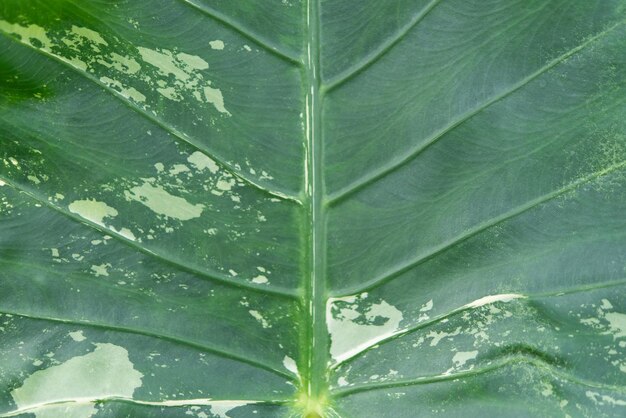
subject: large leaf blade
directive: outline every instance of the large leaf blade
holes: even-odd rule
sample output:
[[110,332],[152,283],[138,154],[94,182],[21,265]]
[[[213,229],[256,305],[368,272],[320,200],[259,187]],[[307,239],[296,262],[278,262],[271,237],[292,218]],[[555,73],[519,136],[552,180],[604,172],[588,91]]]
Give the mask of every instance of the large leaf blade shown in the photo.
[[[0,7],[2,179],[1,300],[7,343],[2,347],[5,415],[70,416],[298,416],[303,413],[352,416],[472,415],[612,415],[623,406],[623,350],[624,144],[623,2],[404,2],[265,2],[258,4],[198,1],[86,2],[6,2]],[[99,385],[79,371],[113,356],[130,385]],[[57,394],[49,379],[68,369],[81,383]]]

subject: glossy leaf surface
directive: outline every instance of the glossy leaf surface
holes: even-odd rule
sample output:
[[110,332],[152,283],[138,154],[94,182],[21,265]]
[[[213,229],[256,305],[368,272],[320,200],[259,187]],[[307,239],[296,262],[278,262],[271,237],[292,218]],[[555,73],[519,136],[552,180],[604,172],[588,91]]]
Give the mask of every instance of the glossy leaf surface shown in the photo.
[[626,406],[626,21],[626,2],[546,0],[300,0],[234,1],[218,0],[2,0],[0,14],[0,416],[48,418],[131,417],[224,417],[621,416]]

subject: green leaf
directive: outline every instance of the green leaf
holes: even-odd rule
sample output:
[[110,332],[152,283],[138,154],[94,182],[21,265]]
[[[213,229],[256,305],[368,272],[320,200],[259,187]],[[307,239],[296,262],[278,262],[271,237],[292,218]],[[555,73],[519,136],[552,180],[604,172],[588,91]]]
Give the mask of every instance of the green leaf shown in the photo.
[[0,417],[71,418],[108,417],[245,417],[622,416],[626,405],[626,12],[625,0],[262,0],[3,0],[0,7]]

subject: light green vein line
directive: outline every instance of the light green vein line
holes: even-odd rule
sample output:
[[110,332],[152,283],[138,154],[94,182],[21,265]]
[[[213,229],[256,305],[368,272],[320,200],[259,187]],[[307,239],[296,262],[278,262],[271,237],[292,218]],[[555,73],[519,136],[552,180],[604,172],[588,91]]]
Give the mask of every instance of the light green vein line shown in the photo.
[[237,169],[223,158],[212,151],[207,149],[197,140],[178,130],[134,103],[112,88],[99,80],[99,79],[77,67],[72,63],[59,55],[34,47],[1,30],[0,35],[4,36],[8,39],[22,46],[30,49],[40,54],[56,61],[64,65],[90,81],[94,83],[113,96],[129,108],[150,121],[179,140],[191,146],[195,149],[209,156],[229,172],[233,175],[255,188],[274,197],[284,200],[292,201],[301,205],[301,202],[295,197],[282,192],[272,190],[258,183]]
[[261,35],[246,29],[243,25],[213,8],[205,4],[200,4],[193,0],[179,0],[183,3],[229,27],[258,45],[277,56],[291,63],[302,65],[302,61],[298,56],[283,50],[272,44],[273,43]]
[[625,23],[621,21],[589,38],[583,43],[559,56],[533,73],[521,80],[510,88],[491,98],[481,104],[475,108],[463,114],[456,120],[444,127],[432,136],[416,146],[405,155],[394,159],[373,172],[366,175],[328,196],[327,205],[335,205],[361,190],[367,186],[374,183],[392,173],[412,161],[424,151],[447,134],[492,105],[504,99],[514,93],[546,72],[557,66],[572,56],[583,50],[587,46],[604,37]]
[[399,380],[386,382],[358,385],[347,388],[336,389],[332,391],[334,397],[338,398],[368,391],[411,386],[456,380],[488,373],[509,366],[517,364],[529,364],[543,370],[548,373],[578,385],[617,392],[626,393],[626,386],[610,385],[588,380],[578,378],[548,363],[544,360],[526,355],[518,355],[505,359],[501,359],[488,366],[482,368],[454,373],[420,377],[413,379]]
[[290,400],[257,400],[253,399],[241,400],[220,400],[204,399],[200,398],[196,399],[189,399],[154,401],[146,401],[127,397],[113,396],[107,397],[83,397],[71,399],[61,399],[53,401],[42,402],[0,414],[0,418],[5,418],[12,417],[28,413],[35,413],[40,410],[44,410],[48,408],[63,406],[67,407],[96,404],[109,403],[123,403],[137,406],[141,406],[165,408],[178,408],[194,406],[217,406],[221,405],[228,406],[237,403],[234,407],[244,403],[246,404],[281,405],[289,404]]
[[291,298],[297,298],[298,292],[290,289],[258,285],[241,281],[234,281],[231,276],[222,275],[216,272],[208,272],[195,267],[186,265],[182,262],[169,257],[142,246],[115,231],[94,223],[52,203],[31,190],[25,187],[19,185],[13,181],[3,177],[0,180],[17,191],[26,195],[37,202],[69,218],[101,233],[108,235],[136,250],[167,263],[180,269],[196,275],[200,277],[227,285],[232,287],[245,289],[267,294]]
[[[373,348],[386,344],[426,328],[458,314],[475,308],[469,304],[451,310],[448,312],[425,321],[418,323],[413,326],[400,330],[385,338],[376,341],[361,350],[350,357],[336,363],[329,368],[334,371],[345,364],[347,364],[362,356]],[[581,286],[571,289],[566,289],[552,292],[536,293],[528,295],[522,295],[515,300],[535,300],[548,297],[558,297],[578,293],[582,293],[600,289],[623,286],[626,285],[626,280],[617,280],[598,284]]]
[[305,180],[305,193],[307,197],[307,264],[306,273],[303,278],[304,282],[305,296],[303,302],[303,309],[306,314],[301,341],[304,366],[303,381],[308,399],[314,401],[320,401],[326,397],[327,387],[327,368],[329,353],[329,339],[325,319],[327,298],[325,268],[326,216],[323,204],[324,189],[323,178],[323,157],[322,116],[323,96],[320,91],[320,7],[319,0],[307,0],[307,57],[303,74],[306,85],[306,150],[307,154]]
[[408,34],[436,5],[443,0],[433,0],[428,4],[419,12],[412,17],[409,22],[361,60],[339,74],[330,79],[322,86],[322,90],[327,93],[336,88],[368,68],[388,52]]
[[626,161],[622,161],[578,179],[575,181],[561,188],[545,194],[536,198],[501,215],[485,221],[455,237],[437,246],[430,252],[423,255],[419,255],[412,260],[395,267],[390,271],[386,272],[375,278],[363,282],[358,287],[354,286],[349,288],[339,289],[333,295],[333,297],[338,297],[358,294],[375,288],[394,279],[403,273],[431,259],[441,253],[496,225],[504,222],[522,214],[540,205],[563,195],[612,172],[616,171],[626,166]]
[[245,357],[228,352],[215,347],[211,347],[175,336],[165,335],[141,329],[100,323],[85,320],[83,321],[49,317],[9,310],[4,308],[0,308],[1,314],[18,316],[24,318],[64,324],[82,326],[118,332],[143,336],[162,340],[190,347],[205,352],[210,353],[255,367],[272,373],[289,380],[294,380],[294,375],[278,370],[270,366],[262,363],[247,356]]

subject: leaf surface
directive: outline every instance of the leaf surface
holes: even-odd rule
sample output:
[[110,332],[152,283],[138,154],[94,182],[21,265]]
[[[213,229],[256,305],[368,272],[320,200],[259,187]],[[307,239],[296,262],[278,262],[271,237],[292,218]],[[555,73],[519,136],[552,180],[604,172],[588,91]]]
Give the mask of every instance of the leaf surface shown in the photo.
[[238,2],[215,0],[70,1],[4,0],[0,10],[0,417],[213,417],[620,416],[626,404],[626,216],[626,62],[626,3],[622,0],[575,2],[562,0],[486,1],[436,0],[361,1],[333,0]]

